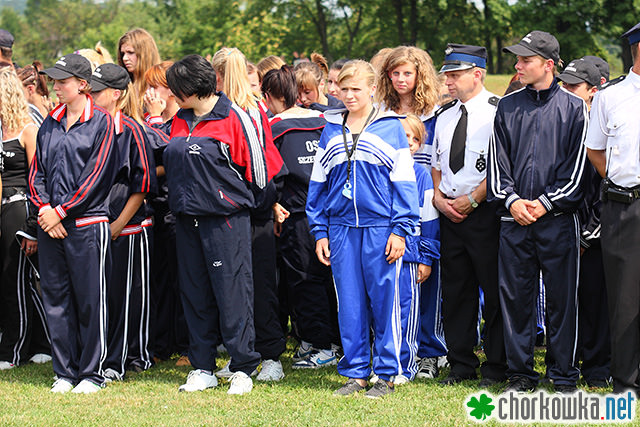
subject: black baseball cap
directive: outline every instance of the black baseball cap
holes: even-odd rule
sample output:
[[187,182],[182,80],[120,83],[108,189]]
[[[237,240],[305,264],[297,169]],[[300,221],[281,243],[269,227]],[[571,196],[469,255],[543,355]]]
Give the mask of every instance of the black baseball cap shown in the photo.
[[636,43],[640,41],[640,22],[633,27],[624,33],[622,36],[623,37],[627,38],[630,45]]
[[559,44],[556,38],[549,33],[535,30],[531,32],[522,38],[522,40],[517,44],[503,48],[503,52],[511,53],[520,56],[531,56],[538,55],[546,59],[552,59],[556,65],[560,62],[559,52],[560,48]]
[[14,43],[14,38],[12,34],[8,31],[3,29],[0,29],[0,47],[11,48],[13,48],[12,47]]
[[449,43],[445,51],[445,59],[439,73],[450,71],[466,70],[475,67],[486,68],[487,52],[485,47],[478,46],[457,44]]
[[77,54],[67,54],[59,59],[53,67],[42,70],[39,74],[45,74],[55,80],[62,80],[74,76],[80,79],[86,80],[88,83],[91,78],[92,71],[90,62],[82,56]]
[[571,61],[563,70],[563,72],[558,77],[559,80],[569,84],[577,84],[585,82],[592,86],[598,86],[600,83],[600,72],[594,64],[582,58]]
[[610,68],[608,62],[603,59],[599,57],[595,56],[585,56],[581,59],[587,60],[586,61],[590,62],[597,67],[600,73],[601,77],[608,81],[610,74]]
[[93,91],[98,92],[107,88],[112,88],[121,90],[126,89],[129,82],[131,81],[128,73],[126,69],[114,63],[107,63],[99,66],[95,69],[91,77],[90,84]]

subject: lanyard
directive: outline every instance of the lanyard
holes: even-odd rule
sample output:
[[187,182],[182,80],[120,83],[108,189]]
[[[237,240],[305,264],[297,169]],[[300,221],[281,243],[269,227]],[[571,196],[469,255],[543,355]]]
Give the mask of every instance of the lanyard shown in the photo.
[[353,138],[353,142],[351,150],[349,150],[347,141],[346,132],[346,123],[348,115],[348,111],[345,115],[343,120],[342,127],[343,140],[345,151],[347,155],[347,177],[346,182],[344,186],[343,195],[351,200],[351,192],[350,175],[352,164],[352,157],[354,157],[358,141],[361,135],[362,134],[372,118],[375,114],[377,108],[373,107],[362,128],[361,132],[354,137]]

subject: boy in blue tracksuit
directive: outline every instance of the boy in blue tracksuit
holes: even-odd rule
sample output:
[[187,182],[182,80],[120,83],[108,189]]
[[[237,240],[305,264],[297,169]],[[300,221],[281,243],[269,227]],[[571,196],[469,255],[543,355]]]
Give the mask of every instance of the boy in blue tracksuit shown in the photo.
[[384,113],[373,107],[370,100],[374,90],[375,73],[369,63],[351,60],[342,70],[338,78],[347,111],[341,110],[326,113],[327,124],[320,139],[309,186],[306,209],[311,230],[316,239],[316,252],[321,262],[332,266],[338,299],[338,318],[344,354],[338,365],[338,373],[349,378],[345,385],[336,391],[336,395],[350,395],[364,390],[371,371],[370,326],[374,327],[373,371],[380,378],[367,393],[367,397],[379,397],[394,391],[391,378],[401,372],[400,361],[401,334],[399,290],[405,236],[412,233],[418,221],[418,198],[413,165],[404,130],[395,113]]

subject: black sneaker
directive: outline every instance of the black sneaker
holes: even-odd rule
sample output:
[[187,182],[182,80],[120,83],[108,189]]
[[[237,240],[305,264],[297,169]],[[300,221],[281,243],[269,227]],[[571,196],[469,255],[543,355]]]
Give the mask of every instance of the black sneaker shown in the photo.
[[483,377],[479,382],[479,387],[482,388],[488,388],[495,385],[502,383],[505,380],[494,379],[496,378]]
[[450,385],[454,385],[466,380],[472,380],[478,378],[474,376],[464,377],[454,373],[450,373],[447,377],[440,381],[439,380],[439,384],[447,386]]
[[564,394],[572,394],[577,392],[577,389],[576,385],[558,384],[554,384],[554,391],[555,393]]
[[395,390],[394,386],[389,386],[387,382],[383,380],[378,380],[364,395],[369,398],[376,399],[386,395],[394,392]]
[[509,378],[508,383],[505,389],[505,392],[513,391],[518,393],[527,392],[533,392],[537,386],[536,382],[527,377],[517,375]]
[[586,380],[586,382],[589,388],[608,388],[611,384],[608,380],[604,379],[589,379],[591,380]]
[[360,385],[354,378],[350,378],[344,385],[333,393],[334,395],[339,396],[346,396],[354,394],[366,389],[365,387]]

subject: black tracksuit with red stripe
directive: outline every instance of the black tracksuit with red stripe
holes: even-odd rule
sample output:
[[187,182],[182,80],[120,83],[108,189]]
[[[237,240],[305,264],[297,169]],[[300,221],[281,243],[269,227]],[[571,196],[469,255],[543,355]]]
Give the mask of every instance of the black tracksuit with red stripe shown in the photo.
[[38,133],[36,153],[29,172],[29,188],[31,199],[40,210],[54,208],[60,217],[68,235],[65,239],[54,239],[38,228],[39,256],[43,300],[51,335],[53,367],[57,376],[74,384],[86,379],[99,385],[103,383],[102,364],[106,355],[106,327],[107,321],[106,290],[108,279],[110,256],[107,197],[114,181],[119,163],[117,147],[115,143],[113,120],[108,112],[94,105],[91,97],[87,96],[86,107],[80,118],[67,130],[66,104],[57,106],[44,121]]

